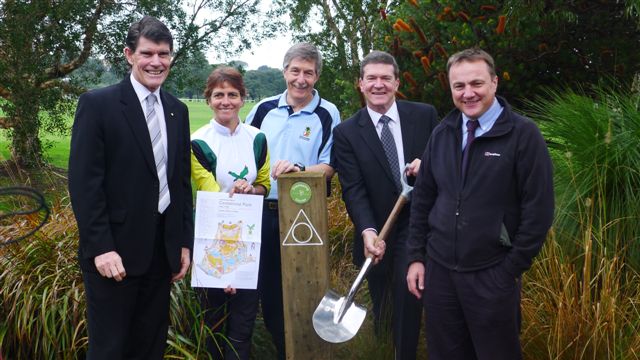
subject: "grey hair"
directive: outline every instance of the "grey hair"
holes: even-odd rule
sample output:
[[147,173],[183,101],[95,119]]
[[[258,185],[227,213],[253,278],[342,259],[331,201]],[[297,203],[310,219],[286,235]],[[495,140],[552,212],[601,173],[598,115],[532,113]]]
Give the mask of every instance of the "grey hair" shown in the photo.
[[309,43],[299,43],[292,46],[286,53],[284,57],[283,64],[283,69],[287,70],[291,61],[297,58],[307,61],[311,61],[315,63],[315,67],[316,75],[320,75],[322,68],[322,56],[318,50],[313,44]]

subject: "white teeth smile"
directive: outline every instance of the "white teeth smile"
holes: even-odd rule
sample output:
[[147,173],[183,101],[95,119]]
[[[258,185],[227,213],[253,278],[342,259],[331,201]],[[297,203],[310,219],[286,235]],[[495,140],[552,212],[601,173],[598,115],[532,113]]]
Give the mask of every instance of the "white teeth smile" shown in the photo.
[[163,72],[160,70],[151,71],[153,70],[147,70],[147,74],[148,73],[152,75],[159,75]]

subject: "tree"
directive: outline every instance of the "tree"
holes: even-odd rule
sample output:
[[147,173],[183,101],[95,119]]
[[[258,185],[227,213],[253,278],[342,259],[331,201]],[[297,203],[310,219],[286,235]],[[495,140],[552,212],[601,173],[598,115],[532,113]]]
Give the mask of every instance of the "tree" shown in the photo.
[[[323,68],[320,80],[316,86],[319,90],[321,95],[337,105],[343,115],[349,115],[362,105],[362,99],[356,85],[358,77],[360,60],[363,55],[384,45],[384,37],[377,36],[382,30],[383,23],[380,14],[381,9],[386,8],[389,1],[366,0],[362,1],[342,0],[277,0],[278,4],[282,10],[288,12],[296,40],[311,42],[320,48],[323,54]],[[321,27],[317,29],[308,25],[318,17]]]
[[[259,0],[194,0],[174,1],[166,0],[126,2],[109,0],[61,0],[57,2],[8,0],[0,3],[0,97],[5,100],[0,103],[0,107],[6,115],[1,123],[11,131],[13,159],[21,166],[34,166],[42,163],[42,146],[39,138],[40,130],[66,131],[65,115],[73,108],[73,96],[83,91],[68,80],[71,73],[82,66],[93,52],[104,55],[104,59],[122,72],[127,68],[122,52],[124,38],[129,24],[147,14],[161,18],[173,31],[175,40],[172,67],[187,60],[192,53],[214,47],[219,51],[232,52],[248,48],[252,42],[273,31],[280,24],[275,20],[268,26],[260,26],[263,15],[259,8]],[[244,31],[247,27],[255,31]]]
[[245,73],[244,77],[245,85],[248,91],[248,97],[255,100],[259,100],[277,94],[282,93],[286,88],[282,73],[280,70],[261,65],[257,70],[250,70]]
[[559,0],[545,1],[485,1],[480,3],[471,1],[450,2],[437,0],[428,2],[407,1],[387,9],[386,47],[397,59],[403,73],[401,93],[408,98],[433,103],[443,112],[451,108],[446,66],[448,56],[465,48],[478,46],[488,51],[495,58],[499,79],[499,93],[507,96],[517,104],[524,99],[539,93],[543,87],[565,86],[578,83],[593,85],[604,78],[614,78],[623,83],[628,83],[640,67],[640,53],[628,50],[640,44],[640,32],[637,25],[637,6],[615,0],[592,1],[584,0],[567,2]]
[[211,71],[213,66],[209,64],[203,52],[201,51],[195,51],[192,55],[186,58],[179,66],[173,67],[166,82],[162,87],[177,96],[185,98],[201,97],[205,87],[207,78]]

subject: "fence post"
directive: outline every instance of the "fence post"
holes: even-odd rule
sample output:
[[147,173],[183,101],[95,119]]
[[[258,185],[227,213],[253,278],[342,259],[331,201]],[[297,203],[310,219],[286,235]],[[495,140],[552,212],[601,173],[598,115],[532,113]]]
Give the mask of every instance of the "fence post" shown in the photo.
[[284,313],[286,356],[288,360],[332,359],[330,344],[324,341],[315,333],[312,323],[312,315],[329,286],[329,263],[328,220],[326,190],[326,180],[323,174],[312,172],[298,172],[281,175],[278,179],[279,213]]

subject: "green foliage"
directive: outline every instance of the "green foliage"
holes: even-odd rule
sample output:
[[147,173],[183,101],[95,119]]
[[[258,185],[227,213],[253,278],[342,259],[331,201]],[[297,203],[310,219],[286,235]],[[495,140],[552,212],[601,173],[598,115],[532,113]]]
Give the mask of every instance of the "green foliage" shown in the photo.
[[7,248],[0,248],[0,318],[4,320],[0,324],[0,333],[4,333],[0,346],[3,352],[13,359],[74,359],[85,351],[86,345],[86,322],[84,317],[85,305],[81,275],[76,260],[77,242],[77,231],[72,211],[68,208],[63,211],[56,212],[47,225],[31,239]]
[[71,83],[80,88],[91,89],[100,88],[114,84],[120,81],[121,77],[118,76],[110,70],[110,66],[103,60],[94,57],[90,57],[83,66],[70,74],[69,79]]
[[[184,79],[176,79],[176,87],[185,88],[190,81],[185,75],[192,71],[193,62],[201,65],[202,52],[214,45],[218,51],[233,53],[247,48],[255,41],[269,34],[280,25],[276,17],[270,26],[258,27],[263,15],[258,6],[260,0],[228,0],[224,1],[200,0],[187,2],[164,0],[128,2],[104,0],[97,1],[77,0],[64,0],[55,2],[0,1],[0,97],[6,100],[0,106],[6,117],[1,123],[11,128],[13,158],[21,165],[32,167],[42,164],[42,149],[40,133],[46,120],[50,122],[49,128],[58,128],[64,121],[68,108],[69,95],[77,95],[82,91],[69,76],[84,64],[92,52],[98,52],[122,76],[126,71],[127,65],[122,52],[123,42],[130,24],[146,14],[162,19],[174,33],[173,67],[184,62],[189,69],[182,73]],[[260,30],[244,32],[246,26]],[[47,119],[41,117],[42,112],[50,115]],[[200,56],[190,56],[200,52]]]
[[[380,7],[384,7],[387,2],[365,0],[367,1],[320,1],[306,0],[302,1],[284,0],[277,0],[278,6],[289,14],[296,41],[307,41],[316,45],[323,53],[323,69],[319,82],[315,85],[322,97],[334,103],[341,112],[342,117],[348,117],[363,105],[356,86],[358,77],[360,57],[382,46],[383,36],[382,20],[379,14]],[[320,18],[320,27],[309,26],[310,19]]]
[[177,66],[173,67],[165,84],[163,84],[163,88],[176,96],[183,98],[202,98],[203,91],[206,84],[207,78],[213,68],[208,62],[205,56],[201,51],[200,50],[188,57]]
[[[604,237],[596,239],[597,245],[611,252],[621,249],[627,257],[625,261],[636,269],[640,269],[640,195],[640,148],[637,143],[640,138],[640,99],[638,94],[632,94],[620,88],[597,86],[590,92],[579,90],[551,91],[531,104],[533,118],[540,120],[540,127],[548,142],[555,166],[557,205],[556,225],[563,231],[558,234],[560,242],[568,242],[574,239],[581,239],[585,231],[602,232]],[[594,229],[586,229],[581,225],[587,223],[592,224]]]
[[451,54],[476,45],[486,50],[494,57],[499,78],[499,92],[517,104],[523,99],[539,92],[542,86],[553,86],[572,83],[593,83],[606,76],[614,77],[622,82],[628,82],[640,68],[640,53],[629,50],[630,44],[640,44],[640,32],[636,26],[639,19],[625,16],[625,3],[618,1],[514,1],[485,1],[481,2],[436,0],[432,1],[404,1],[388,8],[385,14],[385,48],[395,56],[403,73],[401,91],[407,98],[433,103],[442,114],[452,108],[446,72],[446,61]]
[[556,215],[554,229],[540,256],[526,276],[523,288],[523,346],[530,359],[546,358],[563,359],[636,359],[640,351],[639,321],[640,281],[639,219],[640,151],[637,142],[640,135],[640,97],[620,87],[598,85],[587,91],[582,89],[557,91],[548,90],[545,94],[528,103],[532,117],[536,119],[548,143],[555,171]]
[[255,70],[250,70],[245,73],[244,76],[245,85],[248,91],[248,97],[254,100],[258,101],[267,97],[282,93],[286,88],[283,78],[283,75],[281,70],[270,68],[266,66],[262,66]]

